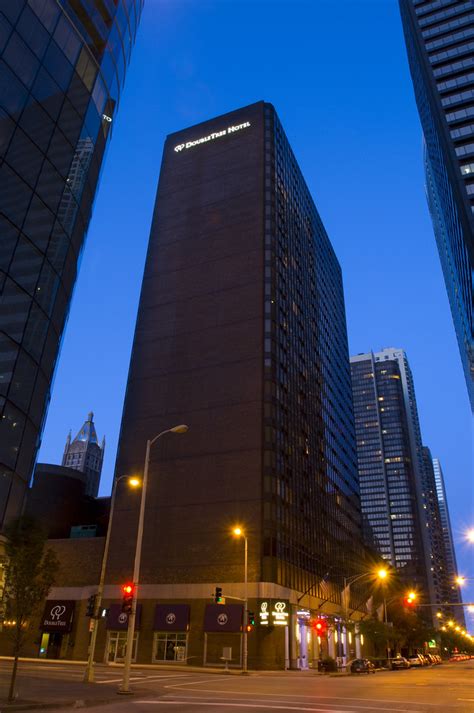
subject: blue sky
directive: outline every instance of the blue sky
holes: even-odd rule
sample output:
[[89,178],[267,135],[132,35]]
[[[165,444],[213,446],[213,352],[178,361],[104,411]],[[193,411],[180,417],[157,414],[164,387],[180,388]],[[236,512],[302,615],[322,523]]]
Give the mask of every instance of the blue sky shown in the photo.
[[[274,103],[343,268],[351,354],[392,345],[406,349],[414,375],[423,438],[444,468],[460,571],[474,578],[474,548],[465,544],[461,533],[474,522],[472,422],[452,321],[424,193],[421,136],[396,0],[213,0],[147,0],[101,180],[58,367],[39,460],[59,463],[68,430],[78,431],[89,410],[93,410],[99,437],[105,432],[108,441],[100,494],[110,492],[136,312],[164,139],[168,133],[261,99]],[[474,602],[474,586],[468,596]]]

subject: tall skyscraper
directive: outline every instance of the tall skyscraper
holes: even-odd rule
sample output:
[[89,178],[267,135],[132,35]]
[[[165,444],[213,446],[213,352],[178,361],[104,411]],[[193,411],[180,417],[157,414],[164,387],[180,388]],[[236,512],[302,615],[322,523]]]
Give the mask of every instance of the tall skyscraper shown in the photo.
[[351,364],[362,514],[380,554],[398,570],[401,576],[408,585],[417,585],[422,591],[426,592],[428,578],[424,556],[420,498],[417,486],[416,456],[410,436],[410,409],[405,399],[399,359],[391,351],[361,354],[350,358]]
[[451,588],[455,582],[449,580],[443,533],[443,528],[432,458],[430,449],[424,446],[423,451],[422,495],[423,499],[423,508],[425,512],[425,527],[427,531],[429,546],[429,555],[431,562],[430,568],[432,573],[433,587],[435,598],[432,604],[438,604],[441,611],[451,598]]
[[68,435],[63,455],[62,465],[80,471],[86,475],[86,481],[85,494],[93,497],[97,497],[98,493],[105,449],[105,436],[100,446],[93,420],[93,413],[90,412],[86,420],[75,438],[71,442],[71,434]]
[[[433,458],[433,468],[442,527],[443,544],[447,570],[446,571],[448,602],[458,605],[462,603],[462,598],[460,588],[455,584],[455,580],[458,575],[458,571],[448,505],[442,467],[438,458]],[[464,626],[465,622],[463,609],[459,606],[455,606],[452,611],[454,617]]]
[[[153,446],[145,522],[140,599],[145,610],[162,597],[189,601],[196,612],[202,612],[215,583],[234,596],[243,596],[243,543],[232,539],[231,527],[238,522],[249,536],[249,597],[283,597],[291,615],[290,640],[300,624],[299,646],[306,647],[311,627],[300,607],[327,604],[340,609],[342,577],[361,571],[363,553],[343,288],[340,266],[273,106],[260,102],[170,135],[166,140],[138,314],[118,449],[116,475],[142,472],[146,440],[179,423],[189,424],[189,432],[182,436],[167,435]],[[130,577],[138,511],[136,497],[119,489],[109,559],[108,582],[120,582]],[[284,642],[275,631],[253,641],[267,665],[283,664]],[[202,645],[195,627],[195,656],[202,657]]]
[[368,532],[365,538],[374,538],[378,551],[396,568],[407,585],[417,585],[424,599],[434,604],[441,600],[443,593],[440,574],[442,563],[436,548],[439,517],[433,491],[434,487],[433,476],[426,470],[412,373],[404,349],[386,348],[379,352],[362,354],[350,358],[351,364],[362,511]]
[[474,331],[472,298],[473,290],[474,246],[474,10],[472,1],[460,0],[399,0],[409,62],[424,138],[424,156],[427,197],[451,309],[471,404],[474,410]]
[[0,524],[19,513],[32,472],[50,396],[50,387],[89,220],[104,153],[117,111],[121,91],[144,0],[121,0],[87,3],[76,0],[6,0],[0,8],[0,225]]

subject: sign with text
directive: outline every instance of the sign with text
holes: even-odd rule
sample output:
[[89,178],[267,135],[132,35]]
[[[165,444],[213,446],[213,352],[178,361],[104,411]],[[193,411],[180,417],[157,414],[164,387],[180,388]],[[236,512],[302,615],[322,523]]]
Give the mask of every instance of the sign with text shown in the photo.
[[240,124],[226,127],[221,130],[199,138],[197,139],[178,144],[174,147],[174,151],[178,153],[191,148],[200,144],[206,143],[210,141],[213,141],[227,135],[233,134],[251,126],[250,122],[247,121]]
[[262,600],[259,600],[258,611],[258,623],[263,626],[287,626],[289,623],[290,607],[289,600],[281,599],[266,599]]
[[154,631],[178,631],[183,632],[189,630],[189,623],[190,607],[186,604],[158,604],[155,609],[154,626]]
[[206,604],[204,620],[204,632],[241,632],[243,624],[243,606],[239,604],[219,605],[221,604]]
[[41,624],[41,628],[43,632],[52,632],[66,633],[70,632],[72,628],[72,623],[75,606],[75,602],[67,600],[50,600],[46,602]]
[[[106,624],[107,630],[124,631],[128,629],[128,621],[129,615],[122,611],[122,604],[111,604],[108,610]],[[137,603],[135,626],[135,630],[140,630],[142,605]]]

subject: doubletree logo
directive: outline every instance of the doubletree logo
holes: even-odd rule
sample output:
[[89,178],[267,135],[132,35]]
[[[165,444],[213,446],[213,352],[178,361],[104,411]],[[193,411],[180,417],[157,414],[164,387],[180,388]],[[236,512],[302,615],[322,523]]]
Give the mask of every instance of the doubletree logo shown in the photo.
[[243,122],[242,124],[236,125],[232,125],[220,131],[212,133],[210,135],[202,137],[198,139],[179,144],[174,147],[175,152],[179,153],[186,149],[188,149],[200,144],[208,142],[216,139],[242,130],[250,127],[251,126],[250,122]]

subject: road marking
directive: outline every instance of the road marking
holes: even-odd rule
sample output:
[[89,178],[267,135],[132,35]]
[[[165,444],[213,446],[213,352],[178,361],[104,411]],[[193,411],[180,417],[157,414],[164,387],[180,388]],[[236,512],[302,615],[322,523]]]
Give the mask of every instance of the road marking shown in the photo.
[[461,701],[465,701],[474,702],[474,698],[472,699],[461,698],[457,698],[457,700]]
[[358,712],[345,709],[345,711],[333,709],[331,710],[318,708],[300,707],[273,705],[264,704],[262,705],[251,703],[237,703],[215,702],[203,701],[202,703],[192,701],[188,703],[185,699],[180,701],[146,700],[133,701],[133,703],[139,704],[162,705],[183,705],[183,704],[199,706],[230,707],[257,708],[262,708],[274,710],[299,711],[306,711],[310,713],[356,713]]
[[[175,674],[170,676],[164,675],[165,676],[160,675],[150,676],[143,675],[138,677],[131,677],[129,681],[140,681],[147,682],[145,681],[167,680],[175,678],[187,678],[190,676],[187,674]],[[101,684],[113,683],[122,681],[122,678],[117,678],[113,679],[101,680],[96,681],[96,683]]]
[[[439,707],[439,703],[428,703],[425,701],[412,701],[385,699],[348,697],[332,696],[328,695],[324,696],[278,693],[280,694],[270,694],[262,695],[277,695],[281,697],[301,698],[313,700],[315,699],[328,700],[355,701],[386,704],[391,703],[402,705],[413,705],[434,706]],[[255,692],[215,689],[196,689],[197,692],[206,693],[220,693],[244,695],[255,695]],[[206,682],[203,681],[199,682],[192,682],[180,684],[171,684],[164,687],[168,689],[177,689],[183,686],[187,686]],[[214,681],[216,679],[207,679]],[[356,705],[354,702],[350,705]],[[223,683],[228,682],[223,680]]]
[[[273,704],[286,702],[284,701],[274,700],[280,694],[262,694],[262,696],[267,695],[274,695],[274,699],[267,699],[263,697],[250,699],[245,700],[250,701],[257,703],[273,703]],[[362,706],[355,704],[350,704],[350,707],[355,708],[361,708],[364,710],[373,710],[380,711],[380,705],[375,708],[366,705]],[[188,701],[196,700],[207,701],[205,698],[193,696],[183,695],[181,699]],[[332,713],[332,707],[335,704],[329,703],[319,703],[320,706],[324,706],[328,713]],[[391,707],[389,711],[399,713],[407,713],[407,708],[399,709]],[[229,702],[230,699],[226,698],[213,697],[213,700],[220,700]],[[173,694],[164,695],[164,699],[171,697]],[[346,706],[342,704],[347,713],[349,713]],[[330,706],[331,710],[327,710]],[[170,701],[170,703],[174,701]]]

